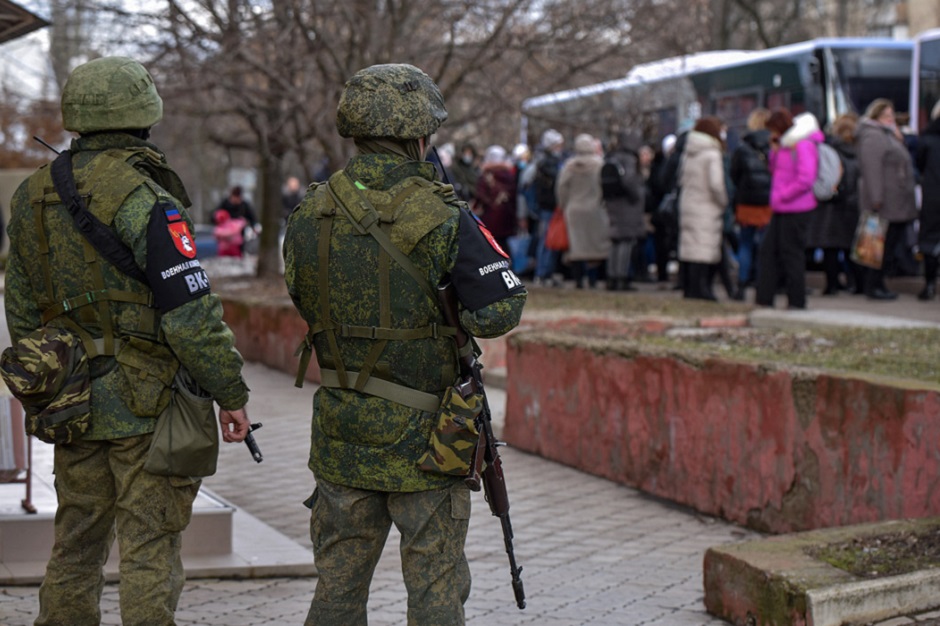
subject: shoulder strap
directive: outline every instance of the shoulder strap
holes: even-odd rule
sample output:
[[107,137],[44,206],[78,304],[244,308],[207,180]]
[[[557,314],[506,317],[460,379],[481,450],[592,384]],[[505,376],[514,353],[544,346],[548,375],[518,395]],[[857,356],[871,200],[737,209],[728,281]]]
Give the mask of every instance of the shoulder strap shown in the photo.
[[137,266],[131,250],[117,237],[115,233],[89,211],[78,193],[72,169],[72,156],[70,151],[65,150],[52,162],[51,171],[53,184],[60,198],[66,206],[79,231],[103,257],[125,274],[144,284],[149,284],[143,271]]
[[[337,206],[346,216],[359,232],[370,234],[382,247],[416,282],[433,302],[437,301],[436,292],[427,279],[415,266],[405,254],[395,246],[388,236],[379,226],[379,216],[377,211],[344,171],[342,170],[331,176],[327,184],[327,190]],[[355,198],[355,203],[344,203],[341,197]]]

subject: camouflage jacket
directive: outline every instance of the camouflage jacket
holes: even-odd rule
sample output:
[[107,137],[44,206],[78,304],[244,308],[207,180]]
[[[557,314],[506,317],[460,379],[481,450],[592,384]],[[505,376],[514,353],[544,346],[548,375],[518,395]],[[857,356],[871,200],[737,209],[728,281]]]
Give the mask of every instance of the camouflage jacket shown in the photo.
[[[132,189],[116,209],[107,207],[108,193],[93,194],[85,200],[91,213],[113,213],[112,228],[133,253],[137,265],[147,273],[154,291],[154,307],[116,301],[74,308],[63,314],[94,338],[103,336],[102,309],[114,327],[114,335],[122,341],[138,341],[138,345],[156,347],[169,372],[174,372],[178,363],[184,365],[202,388],[210,393],[222,408],[237,409],[247,404],[248,390],[241,376],[242,359],[234,346],[234,336],[222,320],[221,300],[209,291],[208,282],[198,263],[194,246],[185,249],[173,242],[173,230],[162,223],[173,219],[176,231],[188,234],[193,226],[178,197],[186,198],[182,185],[153,145],[123,133],[103,133],[77,139],[72,142],[73,168],[80,193],[97,182],[84,179],[104,153],[135,164],[122,170],[125,179],[112,186]],[[14,342],[42,325],[43,303],[50,287],[56,303],[101,289],[147,294],[149,287],[127,276],[102,258],[89,258],[84,239],[51,186],[49,165],[42,167],[17,189],[12,200],[9,233],[11,246],[6,271],[5,305],[9,331]],[[134,387],[114,356],[98,356],[92,360],[92,423],[84,438],[97,440],[119,438],[153,432],[155,420],[135,414],[128,406],[127,389]],[[195,288],[184,291],[167,304],[161,273],[167,279],[187,279]],[[48,249],[47,259],[52,285],[46,285],[42,263],[36,262],[40,249]],[[41,215],[45,242],[40,246],[36,215]],[[95,265],[99,266],[104,285],[95,285]],[[133,162],[133,154],[147,154],[150,161]],[[154,181],[155,177],[174,190],[175,196]],[[97,181],[98,188],[108,189],[112,181]],[[149,318],[155,333],[144,333]],[[62,317],[50,320],[52,326],[61,326]]]
[[[450,187],[433,182],[434,166],[384,154],[354,156],[345,170],[380,212],[383,230],[433,287],[450,278],[463,305],[460,320],[469,333],[483,338],[503,335],[518,324],[527,294],[511,272],[500,278],[507,266]],[[351,222],[338,214],[330,219],[333,204],[325,184],[312,185],[289,221],[284,246],[287,287],[297,309],[313,330],[332,323],[344,326],[414,329],[445,323],[438,306],[397,262],[384,254],[376,238],[356,233]],[[435,420],[435,412],[422,410],[350,388],[320,386],[314,400],[310,465],[315,475],[336,483],[362,489],[405,492],[440,488],[453,482],[455,478],[419,470],[418,461],[426,450]],[[319,331],[312,342],[322,369],[336,367],[336,352],[350,372],[360,370],[365,363],[374,363],[373,376],[441,397],[447,386],[454,383],[457,364],[453,337],[438,336],[386,341],[376,354],[376,340],[338,330],[333,334]],[[328,294],[321,293],[321,239],[329,233]],[[386,271],[389,278],[384,288],[381,277]],[[382,197],[392,199],[385,206],[379,202]]]

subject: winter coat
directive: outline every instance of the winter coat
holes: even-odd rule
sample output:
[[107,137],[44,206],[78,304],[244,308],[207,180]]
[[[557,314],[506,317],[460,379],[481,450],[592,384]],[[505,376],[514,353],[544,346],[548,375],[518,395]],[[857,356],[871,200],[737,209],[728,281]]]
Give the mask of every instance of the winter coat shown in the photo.
[[835,248],[850,249],[859,217],[858,192],[859,167],[855,144],[847,143],[837,137],[829,137],[826,142],[838,152],[843,168],[843,172],[837,195],[827,201],[820,202],[816,210],[812,214],[808,233],[807,248]]
[[619,145],[623,146],[608,154],[606,159],[618,164],[622,173],[621,184],[626,192],[624,196],[606,199],[605,201],[610,223],[610,238],[614,240],[643,237],[646,233],[644,217],[646,190],[643,178],[638,169],[637,153],[639,146],[639,137],[622,137]]
[[572,261],[595,261],[607,259],[610,248],[610,223],[602,196],[600,175],[603,159],[598,155],[579,154],[566,160],[558,176],[556,190],[559,205],[563,209],[569,237],[568,259]]
[[924,253],[936,256],[940,255],[940,119],[931,122],[924,131],[920,138],[917,151],[917,167],[921,174],[923,198],[920,220],[919,246]]
[[720,262],[724,214],[728,202],[721,144],[718,139],[697,131],[690,131],[686,141],[679,177],[681,188],[679,215],[680,226],[678,252],[680,261],[711,264]]
[[563,155],[550,152],[542,152],[537,154],[534,163],[534,176],[533,183],[538,210],[542,212],[551,212],[559,203],[556,195],[557,179],[560,168],[564,160]]
[[742,139],[741,143],[732,155],[730,166],[730,176],[736,190],[734,200],[736,205],[740,204],[756,206],[769,206],[770,198],[771,178],[767,162],[770,149],[769,139],[770,135],[768,130],[758,130],[747,133]]
[[746,134],[738,148],[733,153],[730,161],[729,174],[734,192],[735,217],[737,222],[743,226],[762,227],[768,224],[771,216],[770,201],[771,178],[768,166],[768,158],[770,150],[769,130],[756,130]]
[[516,172],[514,167],[508,163],[494,163],[484,165],[478,178],[475,193],[475,207],[485,225],[497,240],[502,240],[515,234],[517,229],[517,201]]
[[812,191],[818,168],[818,144],[824,142],[824,136],[818,127],[818,122],[810,115],[797,117],[793,126],[784,133],[780,140],[780,147],[770,152],[769,167],[772,176],[770,205],[774,213],[792,213],[807,212],[816,208],[817,201]]
[[859,157],[860,175],[860,211],[877,210],[879,215],[890,222],[899,223],[909,222],[917,217],[915,194],[915,186],[913,165],[908,152],[902,141],[894,137],[893,130],[869,119],[863,119],[858,126],[857,137],[857,150]]

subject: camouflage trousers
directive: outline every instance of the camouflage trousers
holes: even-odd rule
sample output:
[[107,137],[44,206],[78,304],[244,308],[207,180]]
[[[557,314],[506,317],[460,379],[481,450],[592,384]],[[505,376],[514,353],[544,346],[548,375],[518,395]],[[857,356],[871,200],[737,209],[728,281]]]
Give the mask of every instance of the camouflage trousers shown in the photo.
[[103,568],[116,534],[121,558],[119,594],[123,626],[173,626],[175,611],[184,581],[184,573],[180,556],[181,533],[189,523],[193,501],[201,484],[188,478],[156,476],[143,470],[151,440],[150,434],[113,440],[80,441],[67,445],[56,445],[54,452],[55,485],[58,503],[55,519],[55,542],[39,594],[40,614],[34,626],[96,626],[101,622],[100,601],[104,583]]
[[465,623],[463,605],[470,594],[470,573],[464,550],[470,515],[470,492],[461,480],[446,489],[409,493],[395,493],[360,490],[319,480],[311,502],[311,531],[318,581],[305,626],[365,626],[370,583],[393,522],[401,534],[400,549],[403,575],[408,595],[407,622],[409,626],[460,626]]

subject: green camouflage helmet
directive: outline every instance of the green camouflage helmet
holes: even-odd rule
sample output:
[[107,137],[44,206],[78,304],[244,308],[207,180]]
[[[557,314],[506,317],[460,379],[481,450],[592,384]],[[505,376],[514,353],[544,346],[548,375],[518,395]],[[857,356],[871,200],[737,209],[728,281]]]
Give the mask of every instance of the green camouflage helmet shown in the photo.
[[148,72],[140,63],[125,57],[105,57],[88,62],[78,67],[72,72],[63,89],[61,105],[64,129],[82,133],[106,130],[150,128],[162,119],[163,104],[152,78]]
[[337,109],[337,127],[341,137],[413,139],[429,136],[448,118],[441,92],[431,78],[418,68],[407,64],[384,64],[371,66],[356,73],[346,84]]

